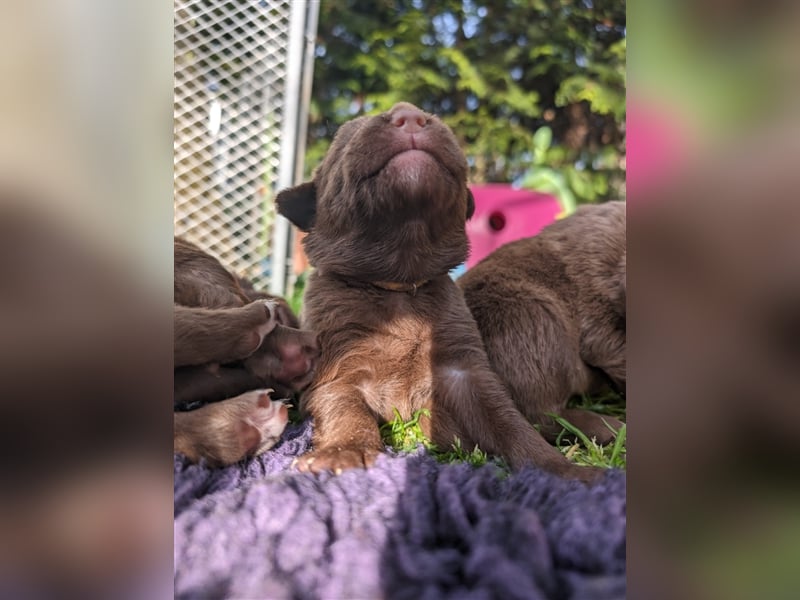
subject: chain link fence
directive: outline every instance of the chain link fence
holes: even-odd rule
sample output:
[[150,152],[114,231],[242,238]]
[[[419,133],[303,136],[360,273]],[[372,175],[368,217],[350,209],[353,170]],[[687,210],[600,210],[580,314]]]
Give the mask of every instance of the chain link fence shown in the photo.
[[301,170],[310,87],[313,50],[318,2],[298,0],[175,0],[174,73],[174,232],[218,257],[228,269],[251,280],[258,287],[268,287],[275,293],[284,294],[289,231],[286,221],[275,214],[273,198],[277,191],[294,183]]

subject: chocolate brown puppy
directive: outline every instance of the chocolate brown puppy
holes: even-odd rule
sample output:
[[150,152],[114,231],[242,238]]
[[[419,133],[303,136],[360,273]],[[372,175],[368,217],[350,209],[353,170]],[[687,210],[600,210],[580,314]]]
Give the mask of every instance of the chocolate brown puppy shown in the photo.
[[[224,399],[234,397],[249,390],[260,389],[264,384],[262,379],[251,373],[240,365],[210,367],[206,365],[193,366],[174,368],[174,404],[175,410],[188,410]],[[291,392],[275,387],[275,398],[284,398],[289,396]]]
[[580,207],[576,213],[549,226],[536,236],[509,243],[496,250],[457,280],[477,324],[491,365],[511,393],[517,407],[531,422],[538,423],[546,437],[552,439],[562,430],[547,413],[560,415],[602,444],[610,442],[621,425],[617,419],[583,410],[565,408],[571,395],[595,391],[607,382],[624,393],[626,381],[626,221],[623,201]]
[[457,436],[468,449],[477,444],[487,452],[505,457],[514,468],[533,463],[556,473],[587,480],[596,477],[597,471],[573,465],[541,437],[516,408],[498,377],[490,368],[479,333],[460,292],[447,272],[464,261],[469,248],[464,225],[474,208],[466,182],[467,164],[452,132],[439,119],[403,102],[381,115],[359,118],[342,125],[312,181],[278,194],[278,210],[308,234],[303,242],[314,271],[309,279],[304,302],[305,325],[318,333],[321,351],[320,362],[302,405],[315,419],[314,450],[299,459],[298,468],[306,471],[339,470],[370,465],[384,448],[378,426],[392,417],[395,409],[406,419],[419,409],[430,409],[431,420],[421,419],[424,431],[440,447],[448,447]]
[[274,445],[287,422],[286,406],[271,396],[276,389],[279,397],[286,397],[308,385],[317,355],[316,339],[312,333],[282,324],[296,325],[297,321],[283,300],[264,294],[257,294],[264,299],[252,301],[238,280],[215,259],[191,243],[175,238],[175,332],[174,449],[195,461],[203,458],[212,466],[225,465],[259,453]]
[[243,306],[215,309],[211,309],[174,305],[174,366],[178,367],[211,363],[227,363],[244,359],[252,355],[261,345],[264,338],[274,330],[277,325],[275,303],[271,301],[256,301]]

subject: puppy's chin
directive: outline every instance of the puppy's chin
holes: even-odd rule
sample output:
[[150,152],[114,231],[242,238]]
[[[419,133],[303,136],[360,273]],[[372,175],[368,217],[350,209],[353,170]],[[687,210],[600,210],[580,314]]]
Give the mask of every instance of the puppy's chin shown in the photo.
[[393,197],[409,200],[447,197],[448,182],[452,182],[452,175],[430,154],[420,150],[412,149],[398,154],[390,159],[380,174],[380,182],[390,190]]

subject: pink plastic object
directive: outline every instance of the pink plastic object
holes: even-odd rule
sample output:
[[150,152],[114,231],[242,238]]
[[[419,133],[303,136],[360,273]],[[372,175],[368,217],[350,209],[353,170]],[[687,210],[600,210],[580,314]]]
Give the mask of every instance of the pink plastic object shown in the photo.
[[475,213],[467,223],[466,229],[471,245],[471,252],[466,264],[469,269],[501,245],[518,239],[535,235],[555,220],[557,214],[561,212],[561,207],[556,197],[523,189],[516,189],[507,184],[470,185],[475,201]]
[[640,99],[634,100],[629,92],[627,105],[626,128],[626,179],[627,193],[626,200],[638,200],[641,192],[645,192],[657,185],[670,180],[684,165],[695,147],[695,140],[686,119],[681,119],[679,112],[668,105],[659,105],[651,101]]

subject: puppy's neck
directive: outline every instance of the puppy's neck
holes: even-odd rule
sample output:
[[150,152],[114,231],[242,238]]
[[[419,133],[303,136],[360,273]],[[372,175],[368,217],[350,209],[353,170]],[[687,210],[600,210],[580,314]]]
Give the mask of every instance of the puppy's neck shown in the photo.
[[368,283],[374,286],[388,291],[408,293],[412,295],[416,295],[418,289],[428,283],[431,280],[422,280],[410,283],[383,281],[373,281]]
[[367,279],[349,277],[329,272],[325,272],[318,269],[317,274],[324,277],[328,277],[340,281],[349,287],[368,288],[376,288],[387,291],[403,293],[407,293],[413,296],[416,295],[417,291],[430,283],[434,279],[424,279],[411,282],[387,281],[379,280],[375,281]]

